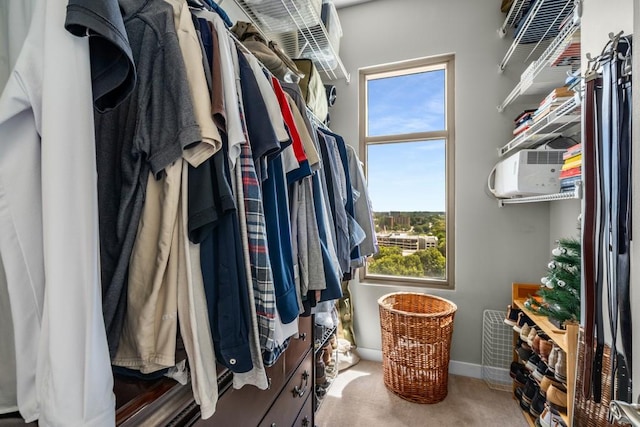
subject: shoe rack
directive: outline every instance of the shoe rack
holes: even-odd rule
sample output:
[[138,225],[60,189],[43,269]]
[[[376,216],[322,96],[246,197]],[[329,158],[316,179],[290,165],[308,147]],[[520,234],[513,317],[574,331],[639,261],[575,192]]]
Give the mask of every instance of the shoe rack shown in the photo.
[[315,385],[315,412],[319,409],[325,397],[330,386],[337,376],[338,372],[337,333],[337,327],[326,328],[316,324],[316,340],[314,345],[315,367],[315,374],[316,378]]
[[[538,284],[531,284],[513,283],[512,288],[512,306],[522,310],[536,325],[542,331],[565,352],[566,356],[567,380],[567,413],[560,413],[566,425],[573,426],[573,411],[575,391],[577,355],[578,333],[579,325],[576,323],[570,323],[566,325],[564,330],[559,329],[545,316],[538,315],[526,308],[524,303],[529,296],[534,296],[540,287]],[[535,419],[530,413],[523,411],[524,416],[531,427],[536,427]],[[514,345],[517,339],[516,334],[518,333],[514,332]],[[514,350],[514,361],[517,357]]]

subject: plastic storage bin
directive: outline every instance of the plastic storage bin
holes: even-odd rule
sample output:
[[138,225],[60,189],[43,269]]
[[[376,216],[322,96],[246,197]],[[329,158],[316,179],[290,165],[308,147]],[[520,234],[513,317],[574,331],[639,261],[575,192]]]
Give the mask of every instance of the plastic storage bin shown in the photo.
[[453,332],[454,318],[457,306],[448,300],[438,297],[419,293],[399,292],[383,296],[378,300],[381,326],[384,382],[386,387],[397,395],[406,400],[418,403],[434,403],[442,401],[448,393],[448,368],[450,357],[451,336]]

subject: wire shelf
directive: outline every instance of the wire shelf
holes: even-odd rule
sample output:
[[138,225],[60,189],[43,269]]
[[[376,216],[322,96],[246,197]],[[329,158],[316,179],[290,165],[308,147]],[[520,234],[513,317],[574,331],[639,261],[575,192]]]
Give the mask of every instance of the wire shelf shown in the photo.
[[506,35],[509,29],[514,28],[514,40],[499,65],[500,70],[504,70],[510,61],[525,62],[536,59],[550,44],[560,30],[560,25],[563,21],[573,10],[574,0],[536,0],[531,6],[527,0],[515,0],[502,27],[497,31],[502,35]]
[[507,32],[516,25],[516,24],[522,17],[526,11],[530,3],[530,0],[514,0],[508,12],[504,22],[502,26],[498,30],[500,37],[506,36]]
[[568,100],[540,120],[535,122],[531,127],[514,138],[508,143],[499,149],[499,156],[503,157],[518,149],[530,148],[534,148],[543,144],[547,141],[560,136],[564,133],[570,133],[573,128],[580,124],[581,118],[580,110],[581,102],[579,94],[575,94],[572,98]]
[[575,188],[571,191],[546,195],[522,197],[517,197],[509,199],[499,199],[498,202],[499,206],[501,207],[508,204],[519,204],[537,202],[542,202],[562,200],[578,199],[582,199],[582,182],[578,181],[575,186]]
[[344,78],[349,83],[350,75],[346,70],[337,52],[331,37],[320,18],[322,0],[303,1],[299,0],[275,0],[267,1],[245,0],[234,0],[251,21],[261,30],[268,39],[276,41],[289,56],[293,58],[305,57],[312,60],[323,76],[323,80],[336,80]]
[[553,40],[536,60],[532,62],[522,74],[519,82],[505,99],[498,109],[501,112],[512,102],[519,96],[524,95],[545,94],[559,85],[559,82],[563,82],[568,72],[574,71],[579,65],[578,63],[568,66],[554,67],[550,66],[559,56],[569,44],[580,27],[580,23],[578,19],[574,19],[565,26],[554,40]]

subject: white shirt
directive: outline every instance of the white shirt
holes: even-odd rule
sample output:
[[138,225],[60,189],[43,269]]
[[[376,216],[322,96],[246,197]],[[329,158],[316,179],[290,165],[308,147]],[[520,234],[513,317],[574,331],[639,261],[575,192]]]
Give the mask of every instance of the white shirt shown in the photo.
[[20,52],[28,31],[35,4],[35,0],[4,0],[0,2],[0,94],[8,80]]
[[5,274],[1,258],[0,259],[0,343],[0,359],[3,363],[0,363],[0,414],[4,414],[18,411],[17,401],[16,378],[16,357],[13,330],[13,323],[11,315],[11,310]]
[[38,419],[41,426],[110,426],[115,424],[115,399],[101,303],[95,151],[88,40],[74,37],[63,29],[67,0],[40,0],[37,5],[27,39],[5,90],[0,98],[0,251],[5,269],[14,325],[18,406],[21,414],[28,422]]

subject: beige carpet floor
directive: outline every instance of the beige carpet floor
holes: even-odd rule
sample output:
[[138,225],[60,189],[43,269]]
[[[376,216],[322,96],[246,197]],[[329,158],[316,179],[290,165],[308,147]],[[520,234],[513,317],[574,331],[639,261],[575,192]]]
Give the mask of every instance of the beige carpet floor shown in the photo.
[[476,426],[491,427],[495,426],[514,427],[528,426],[517,403],[508,392],[492,390],[481,379],[449,375],[448,395],[442,402],[435,404],[418,404],[406,401],[395,395],[384,386],[382,368],[382,363],[362,360],[354,366],[339,373],[331,385],[316,415],[316,427],[379,427],[428,426],[443,427],[454,426],[458,427]]

